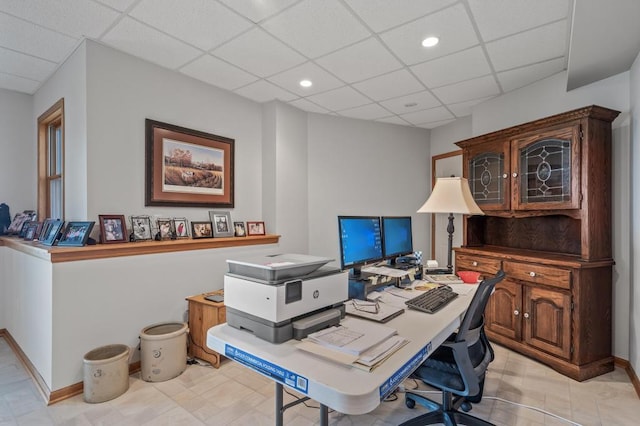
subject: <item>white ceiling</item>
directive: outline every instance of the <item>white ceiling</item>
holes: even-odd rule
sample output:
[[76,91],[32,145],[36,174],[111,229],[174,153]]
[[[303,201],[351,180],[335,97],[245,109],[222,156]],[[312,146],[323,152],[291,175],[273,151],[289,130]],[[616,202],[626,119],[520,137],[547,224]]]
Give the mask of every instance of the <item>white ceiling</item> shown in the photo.
[[[483,101],[565,70],[569,61],[572,28],[573,0],[171,0],[0,0],[0,87],[33,94],[86,37],[258,102],[277,99],[307,111],[428,128],[433,128],[469,114],[471,107]],[[422,38],[437,35],[441,42],[434,48],[421,47]],[[305,89],[298,84],[302,78],[313,80],[313,86]],[[614,0],[625,3],[640,3],[636,0]]]

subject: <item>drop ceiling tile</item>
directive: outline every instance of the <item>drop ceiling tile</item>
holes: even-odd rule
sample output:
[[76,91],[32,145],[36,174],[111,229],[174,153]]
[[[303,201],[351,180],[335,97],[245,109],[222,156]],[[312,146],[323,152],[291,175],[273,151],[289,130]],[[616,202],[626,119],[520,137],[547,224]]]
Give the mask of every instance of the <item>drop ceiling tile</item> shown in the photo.
[[565,56],[566,55],[567,21],[562,21],[512,36],[492,42],[486,44],[487,51],[496,71],[503,71],[509,69]]
[[449,119],[447,120],[443,120],[416,125],[416,127],[428,129],[432,129],[451,123],[455,121],[455,119]]
[[301,98],[296,100],[288,102],[289,104],[302,110],[310,112],[319,113],[328,113],[329,111],[305,99]]
[[447,104],[464,102],[477,99],[496,96],[500,94],[500,90],[493,76],[491,75],[447,86],[445,86],[433,90],[434,94],[443,102]]
[[404,114],[419,110],[433,108],[442,105],[428,90],[419,92],[404,96],[387,100],[380,102],[382,106],[396,114]]
[[528,0],[469,0],[468,2],[481,35],[484,41],[491,41],[495,39],[527,30],[555,21],[567,18],[570,10],[569,0],[538,0],[534,1]]
[[181,68],[180,72],[209,84],[228,90],[233,90],[257,80],[258,78],[238,68],[210,55],[205,55]]
[[445,7],[455,2],[457,0],[396,0],[392,1],[386,0],[345,0],[348,4],[360,17],[367,25],[377,32],[383,31],[396,26],[416,19]]
[[32,94],[36,91],[40,84],[38,81],[28,79],[13,75],[5,74],[0,71],[0,88],[5,88],[10,90],[15,91]]
[[270,83],[264,80],[260,80],[256,82],[235,90],[236,93],[242,96],[253,100],[259,103],[267,102],[276,99],[286,102],[295,99],[297,96]]
[[548,77],[562,71],[566,68],[564,58],[560,58],[532,65],[525,67],[503,72],[497,74],[498,79],[504,91],[511,91]]
[[370,100],[350,87],[346,86],[341,88],[336,89],[326,92],[314,95],[308,97],[309,100],[331,111],[338,111],[363,105],[370,103]]
[[339,112],[339,115],[348,117],[353,118],[369,120],[374,120],[379,118],[388,117],[390,114],[390,112],[376,103],[372,103],[370,104],[354,108],[343,110]]
[[360,81],[401,68],[402,64],[390,54],[388,50],[375,38],[372,37],[318,59],[315,61],[320,65],[334,74],[341,79],[348,83]]
[[56,69],[57,64],[53,62],[22,54],[11,50],[5,49],[0,47],[0,72],[13,75],[40,82],[44,81]]
[[415,125],[416,125],[438,121],[453,119],[456,118],[444,107],[435,107],[437,108],[428,109],[400,115],[401,118]]
[[466,116],[472,114],[472,108],[477,105],[491,98],[491,97],[482,98],[473,100],[465,102],[449,104],[447,106],[450,111],[458,118]]
[[262,27],[303,54],[311,58],[318,57],[370,36],[370,32],[337,0],[307,0],[299,3],[276,16],[262,23]]
[[0,10],[14,16],[77,39],[84,37],[98,38],[120,15],[118,12],[92,1],[82,0],[47,1],[31,0],[24,0],[20,1],[0,1]]
[[379,101],[391,98],[397,97],[424,90],[424,86],[409,72],[405,69],[401,69],[387,74],[376,77],[358,83],[352,84],[355,88],[373,100]]
[[213,51],[213,54],[253,74],[263,77],[267,77],[300,64],[306,59],[261,29],[255,28],[241,35]]
[[429,88],[434,88],[482,76],[490,73],[492,73],[483,50],[480,46],[420,64],[412,66],[411,69],[418,78]]
[[79,41],[71,37],[50,30],[0,12],[0,47],[2,47],[32,55],[46,60],[58,62],[63,60],[67,55],[71,53]]
[[[312,62],[306,62],[306,63],[268,78],[268,80],[277,85],[300,96],[305,97],[313,94],[322,92],[344,86],[344,83]],[[299,83],[302,79],[308,79],[314,84],[310,87],[301,87]]]
[[[383,41],[404,63],[411,65],[440,57],[478,44],[478,40],[466,10],[460,3],[384,33],[380,35]],[[428,36],[437,36],[441,39],[439,44],[431,48],[426,48],[421,45],[422,40]]]
[[105,35],[102,39],[105,43],[120,50],[170,69],[175,69],[189,61],[194,59],[202,53],[199,50],[146,25],[127,17],[121,21]]
[[273,15],[288,7],[299,0],[271,0],[267,1],[255,0],[249,1],[227,0],[218,0],[255,23]]
[[386,117],[375,120],[375,121],[406,126],[410,124],[408,122],[397,116],[388,116],[390,117]]
[[209,50],[229,40],[249,28],[251,23],[226,7],[218,3],[207,0],[182,0],[178,2],[171,0],[143,0],[130,12],[131,16],[166,33],[203,50]]
[[119,11],[124,11],[130,7],[133,3],[137,1],[138,0],[96,0],[99,2],[106,5],[111,7]]

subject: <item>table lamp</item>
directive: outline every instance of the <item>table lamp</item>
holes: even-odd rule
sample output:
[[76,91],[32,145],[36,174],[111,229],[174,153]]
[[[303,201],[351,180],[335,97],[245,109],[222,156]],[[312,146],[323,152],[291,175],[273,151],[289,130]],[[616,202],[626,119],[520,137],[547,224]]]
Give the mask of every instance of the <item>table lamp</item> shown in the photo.
[[448,238],[447,267],[450,273],[453,269],[452,260],[452,248],[454,228],[454,214],[481,215],[485,214],[475,202],[471,193],[467,179],[460,177],[445,177],[438,178],[429,198],[417,212],[420,213],[449,213],[447,226]]

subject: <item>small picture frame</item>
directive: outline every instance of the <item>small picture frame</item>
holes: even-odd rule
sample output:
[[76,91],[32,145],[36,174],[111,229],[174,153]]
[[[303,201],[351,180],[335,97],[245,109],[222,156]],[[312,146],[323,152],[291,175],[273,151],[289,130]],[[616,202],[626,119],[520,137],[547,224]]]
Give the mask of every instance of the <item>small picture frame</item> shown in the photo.
[[131,216],[132,230],[132,237],[133,241],[139,241],[152,240],[151,220],[149,216]]
[[265,235],[265,226],[263,221],[248,221],[247,224],[247,236]]
[[232,227],[230,212],[226,211],[210,211],[209,214],[210,218],[213,228],[213,237],[231,237],[234,235],[234,231]]
[[23,239],[27,241],[32,241],[37,238],[37,234],[36,233],[38,229],[39,225],[39,222],[29,221],[31,222],[26,223],[25,226],[26,228]]
[[173,218],[174,231],[175,233],[176,238],[187,238],[189,237],[189,233],[188,222],[186,218]]
[[126,221],[124,215],[99,215],[100,236],[100,240],[102,244],[115,243],[123,243],[128,242],[128,236],[126,226]]
[[211,222],[199,221],[191,221],[192,239],[209,238],[213,238],[213,228]]
[[173,223],[172,219],[168,218],[157,219],[158,232],[158,236],[160,240],[168,240],[174,238]]
[[46,229],[43,229],[44,236],[41,240],[42,244],[46,245],[51,246],[55,244],[58,237],[63,228],[64,222],[60,220],[47,219],[48,223]]
[[38,235],[38,241],[43,243],[46,238],[48,232],[48,228],[49,228],[53,219],[48,218],[43,221],[43,222]]
[[91,221],[69,221],[58,242],[58,246],[73,246],[80,247],[85,245],[94,226],[95,222]]
[[245,223],[243,222],[233,222],[234,228],[234,236],[237,237],[244,237],[247,235],[246,232]]

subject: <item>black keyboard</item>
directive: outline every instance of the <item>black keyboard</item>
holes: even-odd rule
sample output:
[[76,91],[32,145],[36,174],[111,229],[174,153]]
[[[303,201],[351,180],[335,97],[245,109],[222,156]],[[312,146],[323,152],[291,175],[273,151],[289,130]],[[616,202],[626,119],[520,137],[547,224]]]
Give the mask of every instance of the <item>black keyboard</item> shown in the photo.
[[405,302],[408,308],[430,313],[435,313],[459,296],[456,292],[452,291],[451,287],[445,286],[441,286],[429,290]]

